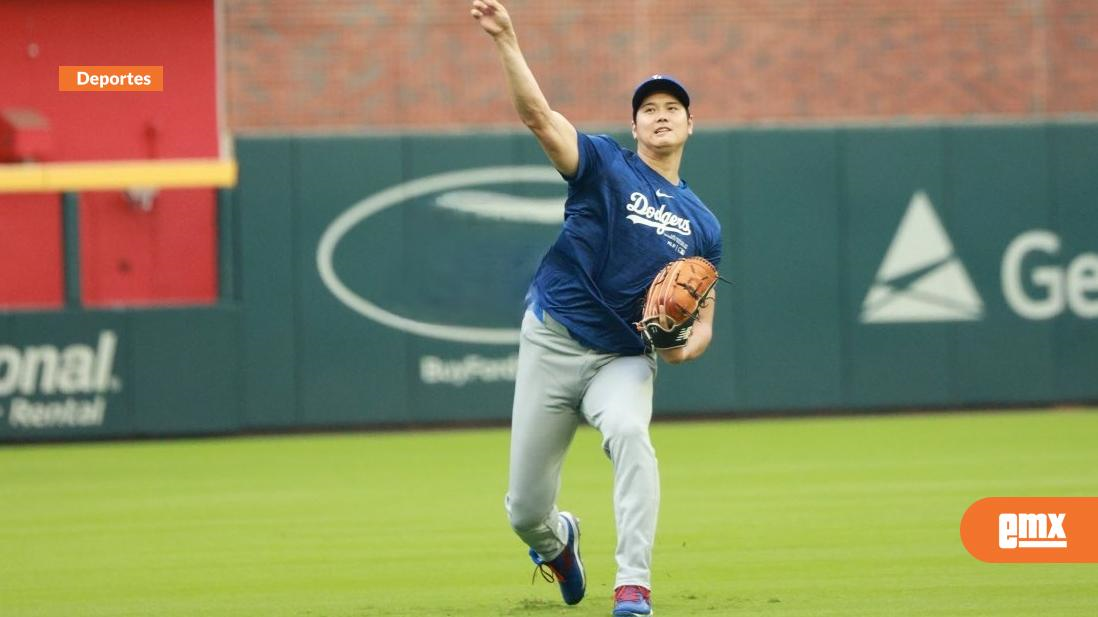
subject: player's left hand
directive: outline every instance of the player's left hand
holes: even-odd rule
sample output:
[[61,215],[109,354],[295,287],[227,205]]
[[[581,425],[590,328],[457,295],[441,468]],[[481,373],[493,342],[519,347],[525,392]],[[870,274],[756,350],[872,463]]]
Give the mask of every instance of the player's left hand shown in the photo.
[[657,317],[642,323],[641,335],[645,342],[647,347],[659,350],[677,348],[685,346],[691,334],[695,318],[691,317],[682,323],[674,324],[666,314],[665,310],[662,306]]

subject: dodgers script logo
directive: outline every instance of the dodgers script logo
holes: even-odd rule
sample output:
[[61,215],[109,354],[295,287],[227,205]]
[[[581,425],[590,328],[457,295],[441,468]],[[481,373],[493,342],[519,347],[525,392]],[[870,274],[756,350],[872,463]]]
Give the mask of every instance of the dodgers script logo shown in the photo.
[[691,221],[667,210],[666,204],[659,204],[659,209],[649,204],[647,196],[640,192],[633,192],[630,197],[631,201],[626,206],[627,211],[636,213],[626,216],[631,222],[655,228],[658,235],[664,235],[669,232],[685,236],[691,236]]

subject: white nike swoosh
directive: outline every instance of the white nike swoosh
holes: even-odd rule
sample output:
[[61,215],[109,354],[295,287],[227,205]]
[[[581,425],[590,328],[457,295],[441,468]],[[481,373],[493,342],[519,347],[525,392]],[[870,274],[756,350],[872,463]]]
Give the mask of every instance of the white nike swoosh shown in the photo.
[[663,197],[669,199],[673,199],[674,197],[665,193],[664,194],[661,190],[657,189],[656,194],[657,197]]

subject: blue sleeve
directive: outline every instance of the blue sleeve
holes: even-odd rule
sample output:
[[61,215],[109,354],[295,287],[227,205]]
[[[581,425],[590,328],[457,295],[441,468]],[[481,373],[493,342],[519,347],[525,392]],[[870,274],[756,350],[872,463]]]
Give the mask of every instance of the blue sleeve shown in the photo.
[[571,185],[580,185],[585,184],[593,178],[600,177],[606,166],[606,161],[610,155],[619,151],[621,147],[608,136],[604,135],[591,136],[577,131],[579,161],[577,169],[572,177],[564,176],[565,180]]
[[723,256],[723,247],[721,230],[719,223],[715,230],[708,249],[704,257],[719,270],[721,260]]

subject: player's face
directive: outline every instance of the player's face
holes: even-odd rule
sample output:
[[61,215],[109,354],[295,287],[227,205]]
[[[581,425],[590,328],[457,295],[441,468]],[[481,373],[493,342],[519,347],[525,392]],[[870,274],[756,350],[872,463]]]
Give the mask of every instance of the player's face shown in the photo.
[[634,120],[633,135],[639,143],[656,150],[671,149],[681,147],[693,130],[693,122],[684,106],[674,97],[669,94],[656,92],[646,97],[639,107]]

